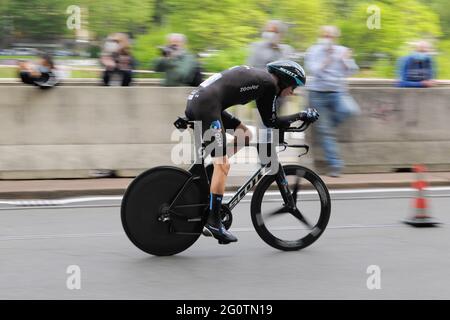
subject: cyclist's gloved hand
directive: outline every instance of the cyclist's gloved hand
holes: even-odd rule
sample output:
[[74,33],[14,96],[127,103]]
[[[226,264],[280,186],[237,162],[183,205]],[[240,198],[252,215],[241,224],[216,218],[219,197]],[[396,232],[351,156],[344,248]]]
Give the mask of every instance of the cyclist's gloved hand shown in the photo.
[[319,118],[319,114],[317,110],[314,108],[306,108],[300,115],[300,120],[311,123],[315,122]]

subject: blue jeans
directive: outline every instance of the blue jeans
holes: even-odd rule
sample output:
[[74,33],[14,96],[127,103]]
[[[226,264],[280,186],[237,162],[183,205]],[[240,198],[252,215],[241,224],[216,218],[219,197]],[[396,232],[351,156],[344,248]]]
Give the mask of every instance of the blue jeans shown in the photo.
[[319,120],[314,124],[318,140],[324,152],[325,159],[328,165],[332,168],[338,170],[342,169],[344,164],[340,157],[336,137],[336,127],[354,113],[354,111],[347,108],[342,98],[343,93],[337,92],[329,92],[309,91],[309,107],[316,108],[320,115]]

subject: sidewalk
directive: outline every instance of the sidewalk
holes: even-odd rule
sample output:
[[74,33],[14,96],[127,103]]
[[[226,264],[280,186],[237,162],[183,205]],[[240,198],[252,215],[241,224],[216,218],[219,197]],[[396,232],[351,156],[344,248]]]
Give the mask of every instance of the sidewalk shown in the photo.
[[[101,179],[40,180],[0,180],[0,199],[52,199],[83,196],[94,195],[123,195],[126,188],[132,180],[128,178],[103,178]],[[381,174],[348,174],[338,178],[333,178],[325,176],[321,176],[327,185],[329,189],[372,188],[411,187],[411,183],[416,179],[415,173],[383,173]],[[428,172],[424,176],[430,186],[450,186],[450,172]],[[230,176],[227,185],[227,190],[235,190],[245,181],[247,177],[237,176]]]

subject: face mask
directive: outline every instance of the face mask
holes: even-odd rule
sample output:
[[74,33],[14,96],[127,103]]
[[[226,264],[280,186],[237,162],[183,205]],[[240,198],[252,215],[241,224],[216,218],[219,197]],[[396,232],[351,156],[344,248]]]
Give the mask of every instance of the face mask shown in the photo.
[[328,38],[319,38],[318,43],[321,44],[330,46],[333,45],[334,41],[332,39]]
[[262,38],[272,44],[276,44],[279,43],[280,39],[280,38],[279,34],[274,32],[269,32],[267,31],[262,33]]
[[119,49],[119,44],[117,42],[113,41],[107,41],[105,44],[105,51],[112,53],[113,52],[117,52]]

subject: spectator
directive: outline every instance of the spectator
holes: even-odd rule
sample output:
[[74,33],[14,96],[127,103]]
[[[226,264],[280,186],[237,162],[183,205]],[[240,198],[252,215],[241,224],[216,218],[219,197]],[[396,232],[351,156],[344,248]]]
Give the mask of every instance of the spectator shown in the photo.
[[121,78],[121,86],[130,86],[132,79],[132,71],[134,67],[134,60],[131,54],[129,39],[125,33],[117,33],[108,37],[105,43],[103,51],[101,55],[100,61],[105,68],[103,75],[103,84],[109,87],[112,76],[117,75]]
[[282,37],[285,33],[287,29],[286,25],[282,21],[276,20],[270,20],[266,25],[262,34],[262,40],[251,44],[247,65],[257,68],[265,70],[267,64],[272,61],[292,58],[293,53],[294,51],[292,47],[286,44],[281,44]]
[[359,69],[352,57],[352,51],[345,47],[334,44],[341,33],[335,26],[325,26],[321,28],[321,36],[316,44],[308,49],[305,58],[305,65],[309,73],[308,81],[306,85],[309,92],[309,105],[317,109],[320,115],[320,119],[315,127],[318,140],[324,151],[325,158],[330,170],[328,174],[333,177],[339,177],[344,165],[339,156],[335,133],[335,128],[349,116],[358,112],[359,108],[352,98],[348,95],[346,85],[346,77],[354,73]]
[[162,57],[157,59],[154,64],[154,70],[158,72],[165,72],[164,86],[198,86],[202,81],[201,72],[199,64],[193,55],[186,50],[186,38],[183,34],[173,33],[168,35],[167,40],[167,46],[159,47]]
[[[287,25],[279,20],[269,20],[266,24],[261,35],[262,40],[251,44],[249,50],[249,54],[246,65],[263,70],[266,70],[266,65],[271,62],[278,60],[287,60],[292,58],[294,51],[292,47],[286,44],[281,44],[281,41],[287,30]],[[257,116],[257,126],[259,134],[259,141],[262,142],[271,141],[271,131],[263,123],[259,116]],[[285,105],[286,99],[282,98],[277,99],[277,109],[281,109]]]
[[37,64],[27,61],[19,60],[18,65],[19,71],[19,75],[23,83],[38,86],[42,89],[52,88],[54,86],[58,84],[58,80],[55,74],[55,68],[54,64],[53,59],[50,54],[43,53],[45,54],[41,54]]
[[398,86],[401,87],[431,87],[436,85],[436,83],[433,79],[435,78],[435,70],[433,61],[429,54],[430,46],[428,42],[424,41],[420,41],[415,44],[415,51],[409,55],[399,60],[398,67],[398,79],[399,77]]

